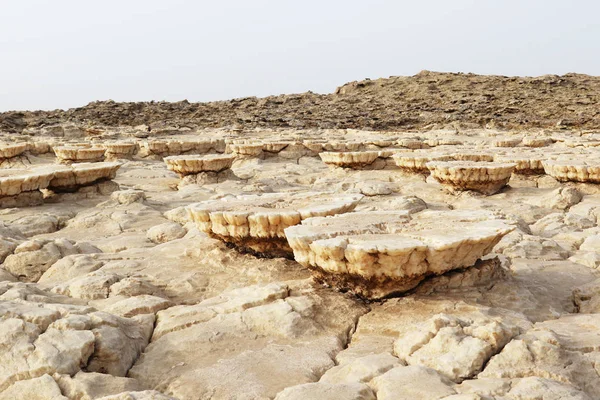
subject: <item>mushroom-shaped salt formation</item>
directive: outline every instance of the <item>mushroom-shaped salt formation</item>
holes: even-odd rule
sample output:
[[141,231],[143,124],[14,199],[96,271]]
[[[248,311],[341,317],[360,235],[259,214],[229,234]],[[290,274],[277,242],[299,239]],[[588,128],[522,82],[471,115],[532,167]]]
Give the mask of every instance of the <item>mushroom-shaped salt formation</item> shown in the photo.
[[374,161],[383,154],[379,151],[360,151],[358,152],[325,152],[319,153],[321,160],[326,164],[340,167],[358,169],[373,164]]
[[99,147],[67,146],[66,146],[58,146],[53,148],[58,161],[61,163],[88,162],[98,162],[104,159],[105,148]]
[[52,168],[53,173],[53,177],[49,183],[48,188],[55,192],[70,192],[75,191],[81,187],[91,185],[102,181],[111,180],[115,177],[120,164],[115,162],[102,162],[100,163],[82,163]]
[[0,207],[15,207],[37,205],[43,203],[43,196],[40,190],[47,188],[54,175],[53,171],[46,168],[38,168],[30,170],[16,170],[14,169],[0,170]]
[[105,156],[106,160],[131,159],[138,147],[137,143],[127,142],[117,142],[113,143],[108,143],[104,144],[105,152]]
[[574,182],[591,183],[600,183],[600,161],[584,160],[549,160],[543,161],[543,166],[546,173],[559,181],[564,182],[570,181]]
[[285,228],[298,224],[304,219],[317,216],[325,216],[348,212],[354,209],[363,196],[358,194],[304,193],[300,194],[282,193],[275,194],[249,195],[206,201],[190,205],[188,211],[191,218],[202,231],[242,250],[266,257],[289,257],[293,254],[284,233]]
[[429,170],[430,170],[432,177],[445,186],[453,190],[473,190],[488,195],[496,193],[507,184],[517,164],[511,163],[477,162],[461,161],[433,161],[426,164]]
[[524,137],[522,141],[522,144],[527,147],[544,147],[549,145],[553,143],[552,139],[551,138],[541,137]]
[[547,158],[541,154],[531,153],[517,153],[515,154],[500,154],[494,155],[494,161],[501,163],[513,163],[516,165],[513,172],[517,174],[528,175],[535,175],[544,174],[543,161]]
[[330,217],[311,218],[303,221],[301,225],[293,226],[284,230],[297,262],[311,270],[315,279],[342,290],[347,290],[365,298],[376,299],[413,289],[428,275],[439,275],[451,270],[473,266],[478,259],[489,253],[502,237],[514,228],[488,211],[427,211],[410,215],[405,211],[390,211],[356,212]]
[[198,174],[204,172],[219,172],[230,168],[236,157],[232,155],[218,154],[214,154],[210,155],[193,155],[173,156],[165,157],[164,160],[168,169],[177,173],[182,177],[189,175]]
[[393,155],[392,157],[397,166],[402,170],[410,172],[423,173],[429,173],[429,170],[426,165],[428,162],[435,161],[448,161],[453,159],[451,155],[433,152],[401,152]]

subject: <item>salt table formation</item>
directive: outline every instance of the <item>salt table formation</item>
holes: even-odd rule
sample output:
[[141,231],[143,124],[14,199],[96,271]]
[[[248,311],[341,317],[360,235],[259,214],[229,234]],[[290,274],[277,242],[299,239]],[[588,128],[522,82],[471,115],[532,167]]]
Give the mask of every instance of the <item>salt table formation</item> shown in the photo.
[[290,258],[292,251],[288,244],[284,231],[288,227],[299,224],[302,220],[313,217],[333,215],[352,211],[363,197],[359,194],[347,194],[313,193],[308,192],[299,194],[281,193],[258,195],[245,195],[217,200],[211,200],[194,204],[188,207],[189,214],[200,230],[240,249],[264,256],[273,257],[281,256]]
[[103,145],[105,149],[105,159],[108,161],[112,161],[122,159],[131,159],[135,153],[138,149],[137,143],[127,142],[117,142],[115,143],[107,143]]
[[433,178],[440,183],[453,191],[457,191],[472,190],[483,194],[490,195],[494,194],[507,185],[517,164],[511,163],[479,162],[459,161],[433,161],[426,164]]
[[544,174],[543,161],[548,158],[541,153],[523,153],[517,152],[512,154],[498,154],[494,155],[494,162],[516,164],[513,173],[525,175],[535,175]]
[[577,159],[569,159],[567,160],[547,160],[543,162],[543,166],[546,173],[559,181],[563,182],[600,183],[600,161],[591,159],[587,160]]
[[263,158],[263,143],[232,143],[227,145],[226,152],[242,158]]
[[407,172],[428,174],[429,170],[427,167],[427,163],[433,161],[448,161],[453,159],[451,155],[443,153],[429,152],[416,152],[400,152],[393,155],[392,157],[399,169]]
[[361,151],[359,152],[325,152],[319,153],[321,160],[326,164],[339,167],[355,169],[363,168],[372,165],[380,156],[387,156],[387,154],[377,151]]
[[216,173],[231,168],[235,157],[231,155],[206,155],[202,156],[198,155],[174,156],[165,157],[164,160],[168,169],[177,173],[182,177],[189,175],[198,174],[204,172],[214,172]]
[[58,167],[48,167],[53,174],[52,178],[48,184],[47,188],[55,192],[72,192],[86,186],[92,185],[99,182],[111,180],[115,178],[117,171],[121,165],[115,162],[101,162],[97,163],[81,163]]
[[428,275],[439,275],[451,270],[472,266],[482,257],[490,252],[503,236],[512,231],[513,227],[492,213],[483,211],[424,211],[412,215],[404,211],[381,211],[377,212],[354,212],[337,216],[305,219],[302,224],[285,229],[285,234],[294,253],[295,260],[313,271],[315,278],[341,290],[348,290],[363,297],[375,299],[413,289]]
[[221,153],[225,152],[225,143],[223,139],[211,139],[201,140],[195,139],[197,140],[149,140],[143,143],[141,147],[141,156],[148,157],[148,156],[161,158],[162,157],[186,154],[198,154]]
[[70,146],[58,146],[54,147],[54,152],[59,163],[64,163],[66,164],[82,162],[99,162],[104,159],[105,149],[102,147],[89,147],[69,145]]
[[46,168],[36,168],[29,170],[24,170],[10,169],[0,170],[0,208],[38,205],[43,203],[43,195],[40,190],[47,188],[54,176],[53,171]]
[[21,168],[29,164],[28,160],[24,153],[29,150],[29,143],[17,143],[15,144],[0,144],[0,168]]

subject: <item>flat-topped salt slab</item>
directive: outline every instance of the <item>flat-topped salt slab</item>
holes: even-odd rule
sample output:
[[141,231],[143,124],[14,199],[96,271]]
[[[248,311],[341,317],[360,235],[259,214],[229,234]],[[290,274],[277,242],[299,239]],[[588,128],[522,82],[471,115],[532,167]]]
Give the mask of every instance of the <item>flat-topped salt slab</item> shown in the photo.
[[453,159],[451,155],[445,153],[432,151],[430,152],[418,152],[399,152],[393,155],[392,157],[396,165],[402,170],[410,172],[423,173],[429,173],[429,169],[427,167],[427,163],[433,161],[449,161]]
[[426,164],[430,172],[432,177],[440,183],[454,191],[473,190],[488,195],[494,194],[507,184],[517,164],[511,163],[477,162],[461,161],[433,161]]
[[510,147],[510,148],[519,146],[522,142],[524,138],[518,137],[516,138],[503,138],[497,139],[492,142],[493,146],[498,147]]
[[547,160],[543,161],[543,166],[546,173],[559,181],[564,182],[570,181],[574,182],[591,183],[600,183],[600,160],[582,159],[559,159],[557,160]]
[[529,153],[525,153],[515,152],[517,153],[503,154],[496,154],[493,161],[499,163],[511,163],[515,164],[514,174],[535,175],[544,173],[543,161],[546,160],[549,156],[542,153],[537,153],[533,152]]
[[545,147],[550,145],[554,142],[551,138],[547,137],[537,137],[525,136],[522,140],[522,145],[528,147],[534,147],[536,148],[541,147]]
[[26,152],[29,148],[29,144],[27,143],[6,144],[2,143],[0,146],[0,159],[7,159],[16,157]]
[[489,152],[481,150],[467,149],[460,149],[462,150],[450,152],[449,155],[452,161],[462,161],[485,162],[492,162],[494,159],[494,155]]
[[99,162],[97,163],[84,163],[72,164],[68,166],[62,166],[48,167],[47,169],[53,173],[53,176],[49,183],[48,188],[54,191],[69,191],[101,181],[114,179],[121,164],[116,162]]
[[414,150],[419,149],[426,149],[430,147],[431,146],[426,143],[421,139],[411,138],[404,138],[397,140],[396,145],[405,148]]
[[188,153],[193,154],[205,154],[212,151],[222,153],[225,151],[225,140],[218,138],[210,138],[212,139],[182,140],[171,140],[163,139],[149,140],[142,143],[142,147],[148,155],[168,156]]
[[70,145],[68,146],[57,146],[53,149],[58,161],[63,163],[80,162],[95,162],[102,161],[104,158],[105,149],[102,147],[90,147]]
[[357,168],[364,167],[373,163],[378,158],[382,156],[382,151],[360,151],[358,152],[323,152],[319,153],[319,156],[324,163],[330,165],[347,168]]
[[194,155],[172,156],[166,157],[163,159],[166,164],[168,169],[177,173],[181,176],[184,176],[196,174],[203,172],[219,172],[231,168],[236,156],[224,154],[212,154],[210,155]]
[[105,149],[105,157],[108,159],[117,159],[122,158],[126,159],[131,158],[138,149],[138,144],[133,142],[115,142],[113,143],[104,143],[103,146]]
[[310,269],[316,279],[344,291],[348,290],[364,298],[375,299],[410,290],[429,275],[439,275],[451,270],[472,266],[482,257],[490,252],[503,236],[513,230],[512,226],[491,212],[483,211],[427,211],[410,215],[405,211],[354,212],[334,216],[305,219],[301,224],[287,228],[285,232],[289,245],[293,250],[296,261]]
[[190,217],[202,231],[227,243],[231,244],[244,251],[250,251],[263,256],[291,256],[291,250],[288,245],[284,230],[288,227],[299,224],[303,220],[311,217],[333,215],[352,211],[363,197],[359,194],[338,194],[315,192],[317,193],[278,193],[259,195],[246,195],[206,201],[190,205],[188,211]]
[[232,143],[227,145],[226,152],[231,153],[238,156],[257,157],[261,156],[263,153],[263,143]]
[[341,141],[333,140],[335,141],[319,140],[304,140],[302,143],[305,147],[315,153],[326,152],[351,152],[363,150],[365,146],[364,142],[346,141]]
[[27,170],[11,169],[0,169],[0,197],[10,196],[14,196],[24,192],[36,191],[47,188],[54,175],[52,171],[45,168],[35,168]]
[[424,143],[431,147],[444,146],[458,146],[463,145],[463,142],[460,140],[452,138],[445,138],[441,137],[443,138],[431,138],[424,140]]

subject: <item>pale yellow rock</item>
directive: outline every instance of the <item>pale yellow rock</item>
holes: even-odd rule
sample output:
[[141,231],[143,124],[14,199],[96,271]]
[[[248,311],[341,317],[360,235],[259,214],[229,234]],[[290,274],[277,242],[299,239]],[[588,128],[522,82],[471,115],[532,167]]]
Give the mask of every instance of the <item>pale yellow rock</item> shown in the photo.
[[566,182],[570,181],[574,182],[593,183],[600,183],[600,162],[591,159],[587,160],[583,159],[572,159],[570,160],[547,160],[543,162],[544,169],[546,173],[561,182]]
[[439,314],[418,326],[412,331],[400,337],[394,344],[394,353],[409,365],[420,365],[432,368],[456,383],[474,377],[483,367],[490,357],[498,352],[515,336],[520,332],[516,326],[508,326],[490,319],[477,321],[460,319],[449,315]]
[[496,218],[493,213],[482,211],[427,211],[411,215],[407,211],[389,212],[358,212],[323,218],[312,218],[285,230],[289,245],[293,250],[296,261],[312,270],[316,279],[369,298],[377,298],[411,289],[428,275],[438,275],[453,269],[471,266],[481,257],[490,252],[503,236],[513,229],[508,223]]
[[372,380],[369,385],[376,393],[378,400],[423,400],[440,399],[457,393],[450,384],[452,383],[432,369],[419,366],[401,366],[392,369],[384,374],[377,377]]
[[169,396],[165,395],[159,391],[153,390],[146,390],[142,391],[130,391],[114,395],[106,396],[97,398],[97,400],[177,400],[176,398]]
[[499,354],[491,358],[483,371],[477,376],[487,378],[519,378],[536,377],[553,380],[570,385],[576,389],[584,392],[592,398],[598,398],[600,394],[600,387],[593,361],[580,352],[568,350],[562,346],[561,337],[550,330],[540,327],[529,331],[524,335],[513,340],[506,345]]
[[39,280],[43,273],[49,269],[53,264],[62,258],[74,254],[80,254],[84,253],[88,254],[101,252],[99,249],[84,242],[77,243],[66,239],[58,239],[54,240],[42,239],[34,239],[34,240],[23,242],[15,249],[13,254],[9,255],[4,262],[4,268],[22,281],[33,282]]
[[291,226],[299,224],[304,219],[316,216],[333,215],[350,211],[354,209],[363,196],[358,194],[333,195],[325,193],[309,193],[296,194],[266,194],[259,196],[252,195],[208,201],[194,204],[188,207],[191,219],[199,229],[226,242],[231,243],[241,248],[268,255],[288,255],[292,252],[288,247],[284,229]]
[[104,158],[105,149],[102,147],[90,147],[68,146],[55,146],[53,149],[58,161],[61,163],[86,162],[95,162],[102,161]]
[[72,377],[68,375],[53,374],[53,377],[60,388],[61,392],[70,399],[87,400],[91,400],[99,398],[103,396],[114,395],[129,391],[135,391],[143,389],[137,381],[131,378],[117,377],[108,374],[80,371]]
[[68,400],[68,397],[63,396],[60,388],[52,377],[47,374],[45,374],[39,377],[31,379],[17,381],[7,389],[0,393],[0,400],[16,400],[20,399],[27,400]]
[[320,378],[319,382],[323,382],[331,384],[363,383],[367,383],[376,377],[399,365],[404,365],[398,358],[388,353],[381,353],[379,354],[374,354],[361,357],[343,365],[339,365],[329,370]]
[[463,161],[433,161],[426,164],[433,178],[440,183],[454,191],[471,190],[479,192],[488,195],[494,194],[504,187],[510,179],[511,175],[517,164],[509,163],[475,162]]
[[375,396],[371,389],[366,385],[357,383],[335,384],[317,382],[319,383],[310,383],[286,388],[275,397],[275,400],[305,400],[309,399],[330,400],[376,400]]
[[174,156],[165,157],[164,160],[168,169],[177,173],[181,176],[196,174],[203,172],[219,172],[231,168],[233,161],[235,160],[235,156],[229,155],[223,155],[217,154],[215,155],[196,155]]

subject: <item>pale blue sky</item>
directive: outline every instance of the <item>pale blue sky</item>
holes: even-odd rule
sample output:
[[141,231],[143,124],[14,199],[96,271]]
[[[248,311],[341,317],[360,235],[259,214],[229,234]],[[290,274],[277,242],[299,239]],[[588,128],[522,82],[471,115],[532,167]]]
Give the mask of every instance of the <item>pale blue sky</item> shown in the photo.
[[424,69],[430,70],[510,75],[536,75],[572,72],[600,75],[600,2],[596,0],[410,0],[319,0],[198,0],[113,0],[93,1],[71,0],[0,0],[0,110],[70,108],[84,105],[91,101],[111,99],[116,101],[177,100],[202,101],[309,91],[328,93],[347,81],[398,75],[412,75]]

